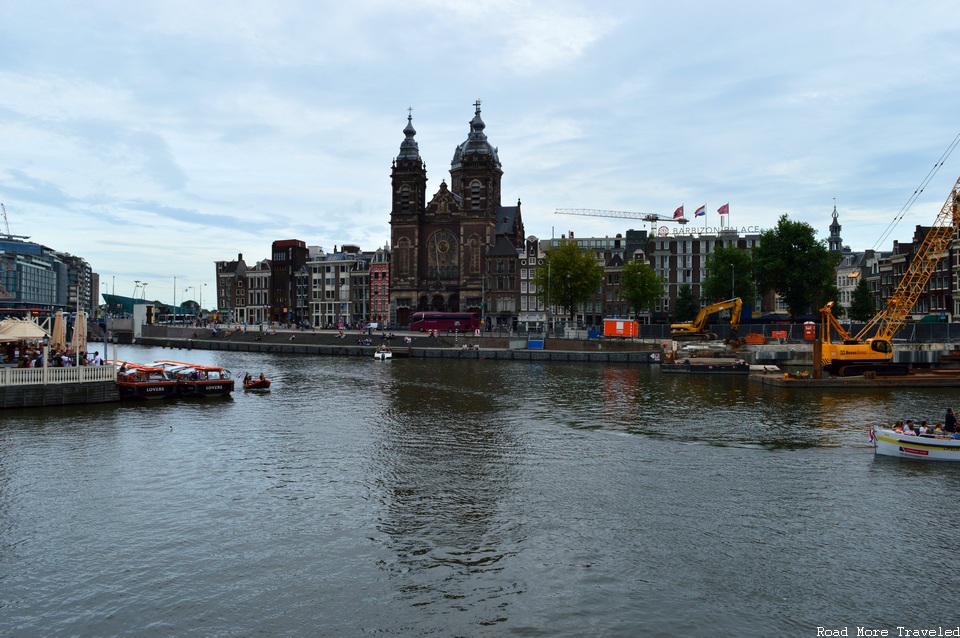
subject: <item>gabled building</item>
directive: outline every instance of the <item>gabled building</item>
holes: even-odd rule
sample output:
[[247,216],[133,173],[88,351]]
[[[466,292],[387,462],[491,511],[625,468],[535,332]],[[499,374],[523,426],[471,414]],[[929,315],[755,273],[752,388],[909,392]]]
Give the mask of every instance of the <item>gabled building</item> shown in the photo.
[[243,259],[242,254],[238,254],[238,259],[231,261],[215,261],[218,308],[221,321],[247,323],[246,307],[246,277],[247,267]]
[[389,244],[374,252],[370,263],[369,278],[370,299],[369,316],[370,322],[377,323],[382,327],[390,326],[390,250]]
[[364,325],[369,322],[370,285],[370,263],[374,253],[364,253],[357,246],[345,245],[339,250],[334,246],[334,252],[328,254],[321,251],[313,255],[306,266],[311,275],[310,325],[321,328]]
[[[271,265],[272,271],[270,300],[271,306],[270,321],[284,323],[303,323],[308,321],[309,306],[305,305],[306,285],[304,281],[305,267],[310,253],[304,241],[294,239],[273,241],[271,253]],[[297,272],[301,274],[298,288]]]
[[246,270],[244,287],[245,293],[244,323],[256,324],[269,322],[271,306],[270,299],[271,277],[270,260],[263,259]]

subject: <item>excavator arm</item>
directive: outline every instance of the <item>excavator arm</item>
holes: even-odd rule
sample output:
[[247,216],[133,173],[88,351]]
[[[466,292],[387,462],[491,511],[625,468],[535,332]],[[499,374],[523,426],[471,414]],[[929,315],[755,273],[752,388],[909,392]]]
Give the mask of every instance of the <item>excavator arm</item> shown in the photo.
[[674,338],[679,340],[688,339],[710,339],[716,337],[707,331],[707,320],[711,315],[724,310],[731,309],[731,315],[730,326],[735,333],[738,327],[742,310],[742,301],[739,297],[728,300],[711,304],[701,309],[693,322],[671,324],[671,333]]

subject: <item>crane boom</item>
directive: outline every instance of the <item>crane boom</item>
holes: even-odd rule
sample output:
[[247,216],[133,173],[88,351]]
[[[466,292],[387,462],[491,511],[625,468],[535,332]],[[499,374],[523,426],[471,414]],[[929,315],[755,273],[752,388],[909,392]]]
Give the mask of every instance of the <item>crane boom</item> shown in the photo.
[[921,242],[898,286],[889,299],[886,308],[867,323],[855,338],[860,340],[876,325],[878,338],[890,339],[903,324],[907,316],[926,286],[940,261],[946,254],[950,243],[960,223],[960,203],[957,198],[960,187],[959,178],[948,196],[932,227]]
[[[894,375],[907,373],[907,366],[890,363],[893,356],[892,338],[905,322],[908,315],[927,285],[941,260],[948,255],[949,245],[960,224],[960,178],[950,192],[933,225],[920,243],[910,263],[884,309],[879,312],[855,335],[849,335],[832,313],[833,301],[821,308],[822,326],[821,337],[823,370],[846,377],[861,374],[872,367],[878,374]],[[831,342],[831,333],[836,331],[840,342]],[[875,331],[873,338],[865,336]]]
[[685,224],[689,221],[684,217],[677,218],[647,213],[593,209],[573,209],[559,208],[555,210],[555,214],[584,216],[617,218],[626,219],[639,219],[650,222],[656,222],[660,221],[669,222],[676,222],[681,224]]
[[29,236],[25,236],[13,235],[11,232],[8,217],[6,212],[5,207],[1,201],[0,203],[0,211],[2,211],[3,220],[5,225],[6,232],[5,234],[6,238],[11,239],[29,239]]

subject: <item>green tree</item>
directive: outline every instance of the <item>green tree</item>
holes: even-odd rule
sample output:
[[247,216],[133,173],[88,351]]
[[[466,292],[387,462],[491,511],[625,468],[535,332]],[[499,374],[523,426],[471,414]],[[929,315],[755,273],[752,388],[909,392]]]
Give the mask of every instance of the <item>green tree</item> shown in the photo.
[[537,269],[534,279],[539,298],[543,300],[546,306],[555,305],[567,308],[570,314],[570,319],[574,320],[577,307],[585,302],[598,291],[603,279],[603,267],[598,264],[593,254],[583,252],[574,241],[563,241],[555,248],[546,253],[543,266]]
[[625,264],[622,270],[620,279],[621,295],[630,305],[634,311],[635,315],[641,313],[644,308],[651,308],[656,301],[664,297],[663,280],[648,263],[642,260],[636,260]]
[[823,290],[833,282],[835,275],[836,257],[829,252],[824,242],[816,240],[814,230],[808,223],[790,221],[787,215],[782,215],[775,228],[763,232],[760,237],[760,245],[753,249],[754,270],[758,287],[761,292],[774,291],[784,300],[793,318],[809,310],[819,298]]
[[698,303],[693,296],[692,287],[688,284],[682,284],[678,289],[675,305],[672,318],[673,322],[690,322],[695,318],[698,313],[700,308]]
[[874,296],[866,280],[862,277],[853,292],[849,314],[852,320],[864,322],[869,321],[877,312]]
[[707,262],[708,274],[701,285],[703,296],[710,303],[735,297],[739,297],[747,304],[752,304],[756,296],[756,288],[754,282],[754,268],[753,259],[750,251],[733,246],[716,248],[709,256]]

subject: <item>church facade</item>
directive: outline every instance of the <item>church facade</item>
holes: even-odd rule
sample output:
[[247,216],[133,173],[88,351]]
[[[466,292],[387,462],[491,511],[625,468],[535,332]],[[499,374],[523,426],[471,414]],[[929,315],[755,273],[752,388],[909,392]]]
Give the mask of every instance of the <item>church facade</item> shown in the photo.
[[519,305],[518,250],[523,248],[524,233],[519,200],[516,206],[503,206],[501,202],[501,183],[503,172],[497,150],[487,139],[478,100],[467,139],[456,147],[451,163],[449,186],[445,179],[433,195],[428,195],[426,167],[419,153],[411,114],[403,131],[405,136],[392,167],[390,302],[393,325],[408,326],[410,316],[416,311],[475,312],[483,316],[487,325],[512,325],[516,320]]

